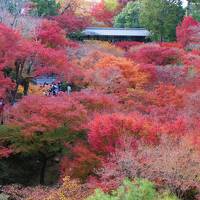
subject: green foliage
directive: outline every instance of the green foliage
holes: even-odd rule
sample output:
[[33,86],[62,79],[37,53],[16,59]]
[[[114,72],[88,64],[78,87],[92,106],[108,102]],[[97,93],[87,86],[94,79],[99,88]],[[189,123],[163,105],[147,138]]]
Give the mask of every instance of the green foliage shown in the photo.
[[123,184],[115,191],[114,191],[110,194],[104,193],[102,190],[98,189],[94,192],[96,193],[94,194],[87,199],[88,200],[178,200],[178,199],[175,195],[171,194],[170,193],[165,191],[162,193],[161,194],[157,193],[153,184],[147,180],[141,179],[139,179],[134,182],[132,182],[129,180],[124,180]]
[[111,11],[115,11],[113,10],[117,9],[118,5],[118,1],[116,0],[104,0],[105,5],[107,10]]
[[174,1],[176,2],[171,2],[167,0],[156,0],[152,1],[146,0],[141,0],[141,9],[140,20],[142,25],[148,29],[152,33],[153,39],[163,41],[171,41],[175,40],[176,32],[176,27],[182,19],[184,15],[184,10],[182,6],[182,2],[180,0]]
[[110,195],[105,193],[102,191],[98,189],[95,191],[95,194],[89,197],[87,200],[118,200],[118,198],[116,197],[110,196]]
[[39,153],[41,153],[49,157],[53,155],[58,152],[62,153],[65,149],[63,145],[65,141],[69,142],[73,142],[77,138],[81,139],[79,138],[83,137],[83,134],[78,132],[73,134],[70,131],[67,127],[62,127],[55,130],[54,131],[42,134],[39,133],[34,135],[30,137],[26,137],[21,133],[19,128],[16,127],[0,126],[0,141],[7,143],[10,148],[14,150],[14,153],[21,153],[25,155],[36,155]]
[[130,182],[132,181],[126,180],[125,180],[121,186],[115,191],[110,195],[105,193],[100,190],[96,190],[95,194],[88,198],[87,200],[152,200],[155,198],[156,194],[156,192],[153,184],[150,182],[146,180],[139,179],[134,183]]
[[[65,141],[72,143],[78,138],[83,140],[84,134],[77,132],[72,134],[70,130],[65,126],[54,130],[54,131],[41,134],[42,133],[35,134],[29,137],[25,137],[21,132],[19,128],[13,127],[4,126],[0,126],[0,141],[6,146],[13,150],[13,155],[7,159],[1,160],[0,163],[0,171],[3,171],[0,176],[0,184],[5,182],[6,183],[11,183],[16,181],[20,183],[25,184],[33,183],[32,179],[34,178],[33,171],[36,175],[36,172],[40,171],[44,161],[50,161],[57,155],[61,155],[69,153],[69,149],[64,146]],[[13,168],[10,166],[15,166],[19,166],[19,169]],[[26,160],[25,164],[22,166],[19,164],[24,163],[24,160]],[[9,168],[9,171],[4,169]],[[35,161],[38,160],[38,163]],[[29,181],[30,176],[31,180]]]
[[68,35],[69,39],[77,41],[83,41],[84,34],[80,31],[76,31],[78,32],[73,32],[69,34]]
[[141,27],[139,19],[140,9],[140,3],[136,1],[137,2],[129,2],[126,6],[115,18],[114,22],[114,26],[118,28],[130,28]]
[[32,0],[32,2],[36,5],[36,9],[34,13],[35,15],[40,16],[53,16],[57,15],[60,7],[60,4],[55,1],[57,0]]
[[178,200],[178,199],[175,195],[171,194],[168,192],[164,192],[160,194],[159,194],[157,198],[155,199],[158,200]]
[[200,9],[200,3],[196,3],[192,5],[192,8],[191,13],[194,19],[198,20],[199,22],[200,20],[200,11],[199,13]]

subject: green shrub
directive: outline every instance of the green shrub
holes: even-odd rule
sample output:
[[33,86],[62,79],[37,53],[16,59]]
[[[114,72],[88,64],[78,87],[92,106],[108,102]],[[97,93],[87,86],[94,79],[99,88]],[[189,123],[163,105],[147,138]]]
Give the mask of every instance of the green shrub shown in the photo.
[[139,179],[134,182],[132,182],[129,180],[124,180],[123,184],[115,191],[114,191],[110,194],[104,193],[102,190],[98,189],[97,189],[93,195],[86,199],[89,200],[178,200],[178,198],[174,195],[166,191],[161,193],[162,194],[157,193],[154,186],[150,181],[142,179]]
[[169,193],[171,192],[164,192],[160,194],[159,194],[157,198],[155,199],[158,200],[179,200],[175,195],[171,194]]
[[57,0],[31,0],[35,5],[37,10],[33,11],[34,16],[35,15],[44,17],[45,16],[53,16],[57,15],[60,8],[60,4],[55,1]]
[[156,193],[154,186],[152,183],[146,180],[139,179],[134,183],[128,180],[125,180],[122,185],[117,190],[112,192],[110,195],[105,193],[100,190],[96,190],[95,194],[89,197],[87,200],[151,200],[155,199]]

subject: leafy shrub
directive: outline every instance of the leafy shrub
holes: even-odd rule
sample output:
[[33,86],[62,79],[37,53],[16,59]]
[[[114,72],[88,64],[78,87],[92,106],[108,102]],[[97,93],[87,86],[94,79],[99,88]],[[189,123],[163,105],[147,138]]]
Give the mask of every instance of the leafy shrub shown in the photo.
[[[71,180],[70,177],[65,177],[62,184],[59,188],[55,189],[50,192],[48,197],[42,200],[82,200],[84,199],[91,194],[90,190],[85,186],[87,185],[81,185],[78,181],[74,180]],[[31,200],[30,198],[29,200]]]
[[156,192],[153,184],[150,182],[146,180],[139,179],[134,182],[132,182],[129,180],[125,180],[121,186],[115,191],[110,195],[105,193],[100,190],[96,190],[95,194],[89,197],[87,200],[129,200],[152,200],[155,198]]
[[116,42],[115,44],[116,46],[121,48],[125,50],[129,50],[131,47],[140,45],[145,44],[143,42],[131,41],[124,41],[120,42]]
[[179,64],[181,63],[182,52],[178,49],[174,48],[162,47],[158,45],[144,45],[134,51],[129,51],[128,56],[130,58],[135,61],[139,63],[150,64],[160,65]]
[[185,17],[181,24],[177,26],[176,30],[177,40],[182,46],[182,47],[187,48],[190,43],[193,42],[195,34],[195,30],[194,32],[193,27],[197,27],[199,23],[190,16],[186,17]]
[[49,1],[43,0],[32,0],[32,1],[35,5],[36,9],[34,14],[38,15],[39,16],[52,16],[57,15],[60,7],[60,4],[58,3],[54,0],[47,0]]
[[124,136],[131,136],[135,138],[136,139],[144,139],[149,143],[155,143],[157,140],[157,134],[158,130],[156,126],[151,122],[147,120],[142,116],[136,113],[128,116],[127,116],[120,113],[116,114],[112,114],[96,115],[89,125],[89,130],[88,137],[89,143],[93,149],[101,153],[105,154],[114,152],[116,146],[120,146],[120,138]]
[[[182,137],[182,139],[178,139],[174,140],[169,137],[163,137],[158,146],[154,147],[141,147],[143,155],[147,158],[145,166],[142,177],[144,177],[150,180],[155,182],[158,186],[169,188],[171,192],[172,192],[182,199],[195,199],[196,191],[199,190],[199,183],[200,178],[199,167],[200,166],[199,161],[199,152],[195,148],[193,144],[191,144],[191,140],[188,136],[186,137]],[[194,141],[199,141],[196,137]]]
[[101,162],[101,159],[94,153],[89,150],[88,147],[82,144],[77,143],[77,144],[72,150],[73,156],[73,160],[71,160],[66,157],[63,158],[61,162],[61,175],[64,176],[69,175],[74,178],[78,178],[82,181],[86,181],[86,180],[89,176],[94,174],[94,169],[99,167]]
[[54,17],[54,19],[65,32],[67,34],[69,34],[81,31],[83,29],[88,26],[89,26],[90,20],[88,17],[82,17],[78,16],[73,12],[66,12],[62,14]]
[[169,193],[171,192],[166,192],[166,191],[162,193],[158,195],[159,196],[155,199],[158,200],[178,200],[178,199],[175,195],[171,194]]

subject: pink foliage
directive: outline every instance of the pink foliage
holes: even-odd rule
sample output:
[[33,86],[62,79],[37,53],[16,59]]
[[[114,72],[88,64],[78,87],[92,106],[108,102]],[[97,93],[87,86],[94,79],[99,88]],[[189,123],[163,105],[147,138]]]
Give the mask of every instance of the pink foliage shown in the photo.
[[1,71],[0,73],[0,86],[1,84],[0,91],[0,98],[2,98],[6,97],[7,94],[13,89],[14,89],[15,84],[12,82],[10,78],[5,77],[3,73]]
[[29,136],[35,133],[43,133],[54,130],[65,125],[69,128],[75,130],[80,129],[83,122],[86,118],[86,111],[83,106],[73,99],[69,97],[63,96],[57,97],[35,96],[27,96],[22,99],[16,106],[11,109],[10,114],[10,120],[9,125],[15,125],[21,127],[25,135]]
[[81,17],[74,15],[76,14],[72,12],[68,12],[61,15],[57,15],[59,16],[54,17],[54,19],[63,30],[65,30],[65,33],[68,34],[74,32],[79,31],[83,29],[89,25],[90,23],[90,19],[86,17]]
[[127,116],[119,113],[120,114],[114,114],[98,115],[90,122],[89,127],[88,137],[89,143],[94,150],[103,153],[110,153],[114,152],[116,146],[120,145],[120,138],[123,137],[127,136],[131,136],[138,139],[143,138],[146,142],[150,143],[154,143],[158,141],[157,140],[158,127],[138,114],[134,114],[130,115]]
[[192,41],[195,33],[195,27],[199,26],[199,22],[195,20],[190,16],[186,17],[185,17],[181,24],[178,26],[177,27],[176,32],[177,36],[177,40],[184,48],[188,46]]
[[40,26],[38,27],[36,36],[39,41],[43,44],[48,47],[55,48],[68,46],[75,47],[77,46],[76,43],[71,42],[66,39],[66,35],[64,30],[61,29],[59,25],[56,21],[44,20]]
[[139,48],[134,52],[129,51],[127,56],[133,60],[139,63],[149,64],[160,65],[177,64],[181,62],[182,52],[178,49],[175,48],[161,47],[157,45],[144,45],[146,46],[142,46]]
[[101,188],[102,190],[107,192],[117,188],[121,185],[122,181],[126,178],[134,179],[134,178],[139,176],[142,164],[142,157],[140,160],[138,156],[137,142],[133,138],[129,137],[123,137],[125,138],[120,138],[121,143],[121,147],[116,148],[114,152],[107,158],[102,161],[102,167],[98,170],[96,170],[96,173],[97,177],[90,177],[89,184],[90,188]]
[[128,41],[121,41],[123,42],[118,42],[114,43],[116,46],[121,48],[127,51],[131,48],[137,46],[144,44],[143,42],[131,41],[132,42]]
[[94,175],[94,169],[99,168],[101,164],[101,159],[98,155],[93,152],[85,145],[77,142],[77,144],[73,147],[72,148],[73,159],[69,160],[67,157],[63,157],[62,161],[61,162],[61,174],[64,178],[66,175],[70,175],[71,177],[80,179],[83,181],[85,181],[89,176]]
[[86,90],[85,92],[84,90],[80,92],[76,92],[73,94],[73,98],[85,107],[90,114],[91,115],[93,116],[93,114],[98,112],[99,113],[111,112],[118,109],[119,105],[118,103],[119,99],[116,96],[102,93],[94,90]]
[[173,48],[175,48],[182,49],[182,45],[180,43],[176,42],[163,42],[158,44],[162,47]]
[[107,9],[104,1],[102,0],[100,0],[102,1],[93,6],[92,11],[91,9],[91,14],[95,19],[95,20],[99,22],[103,22],[108,26],[112,26],[113,22],[113,18],[116,14],[116,12],[115,11],[111,11]]
[[0,146],[0,159],[5,157],[9,157],[10,155],[10,153],[11,155],[13,151],[11,149],[3,147]]
[[0,23],[0,59],[0,70],[1,70],[6,66],[14,63],[15,59],[16,59],[16,55],[18,51],[16,51],[18,48],[19,41],[21,38],[19,34],[11,29]]

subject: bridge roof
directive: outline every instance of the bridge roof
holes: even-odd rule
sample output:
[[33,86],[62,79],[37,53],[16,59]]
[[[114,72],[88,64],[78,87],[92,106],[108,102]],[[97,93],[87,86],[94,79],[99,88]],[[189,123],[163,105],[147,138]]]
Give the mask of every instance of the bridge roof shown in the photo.
[[143,28],[111,28],[92,27],[87,27],[82,33],[89,36],[97,35],[102,36],[133,36],[137,37],[138,36],[142,37],[146,37],[150,35],[150,32],[147,30]]

